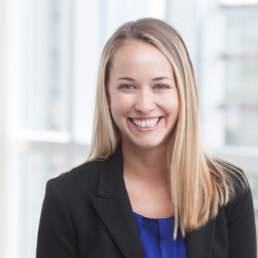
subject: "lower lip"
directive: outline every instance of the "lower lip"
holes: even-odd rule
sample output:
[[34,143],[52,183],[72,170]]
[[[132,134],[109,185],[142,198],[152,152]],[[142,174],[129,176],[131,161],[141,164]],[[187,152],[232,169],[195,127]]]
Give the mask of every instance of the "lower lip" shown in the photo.
[[128,120],[129,122],[137,131],[142,132],[148,132],[156,130],[160,125],[162,120],[163,120],[163,117],[161,117],[158,122],[154,127],[148,128],[143,128],[136,126],[129,118]]

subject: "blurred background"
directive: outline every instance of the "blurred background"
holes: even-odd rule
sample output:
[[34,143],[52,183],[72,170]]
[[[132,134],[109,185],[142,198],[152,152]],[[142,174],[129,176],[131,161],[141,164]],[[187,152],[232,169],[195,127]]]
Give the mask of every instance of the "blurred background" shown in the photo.
[[257,202],[258,198],[258,0],[251,0],[135,0],[0,0],[0,258],[35,258],[38,224],[47,180],[60,174],[85,161],[91,137],[97,71],[100,54],[105,42],[117,27],[126,21],[144,17],[154,17],[162,19],[179,30],[188,48],[194,65],[198,83],[201,109],[200,115],[203,141],[208,152],[235,163],[246,171],[252,189],[256,213],[258,214]]

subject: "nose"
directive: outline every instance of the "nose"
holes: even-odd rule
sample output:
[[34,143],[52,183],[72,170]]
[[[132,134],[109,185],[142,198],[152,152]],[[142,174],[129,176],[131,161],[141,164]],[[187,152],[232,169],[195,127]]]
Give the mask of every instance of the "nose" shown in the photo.
[[155,108],[155,99],[153,95],[149,90],[144,90],[144,89],[138,92],[135,103],[135,110],[142,113],[147,113],[151,111]]

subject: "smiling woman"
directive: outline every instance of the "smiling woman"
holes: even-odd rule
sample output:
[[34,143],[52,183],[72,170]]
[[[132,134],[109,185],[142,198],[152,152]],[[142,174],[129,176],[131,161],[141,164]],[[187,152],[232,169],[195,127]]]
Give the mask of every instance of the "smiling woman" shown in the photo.
[[199,113],[198,96],[193,67],[185,45],[178,32],[168,24],[158,19],[145,18],[124,24],[114,33],[105,45],[100,61],[92,142],[89,156],[86,162],[68,172],[48,181],[41,216],[38,237],[37,258],[74,258],[93,257],[106,258],[127,257],[148,258],[152,257],[181,258],[256,258],[256,235],[252,195],[243,171],[233,165],[207,154],[202,147],[199,130]]

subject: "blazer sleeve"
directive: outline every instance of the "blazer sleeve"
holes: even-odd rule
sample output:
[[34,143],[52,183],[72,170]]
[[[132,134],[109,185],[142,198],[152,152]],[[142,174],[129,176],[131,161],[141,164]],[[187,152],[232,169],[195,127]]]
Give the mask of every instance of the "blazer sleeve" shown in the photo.
[[229,210],[228,217],[228,231],[229,253],[229,258],[257,258],[256,241],[256,230],[254,213],[253,202],[251,191],[249,186],[245,191],[237,194],[238,197],[233,201]]
[[46,189],[45,197],[43,203],[40,219],[38,233],[36,256],[38,258],[77,258],[76,235],[73,226],[72,219],[64,199],[54,179],[52,179],[47,182]]

